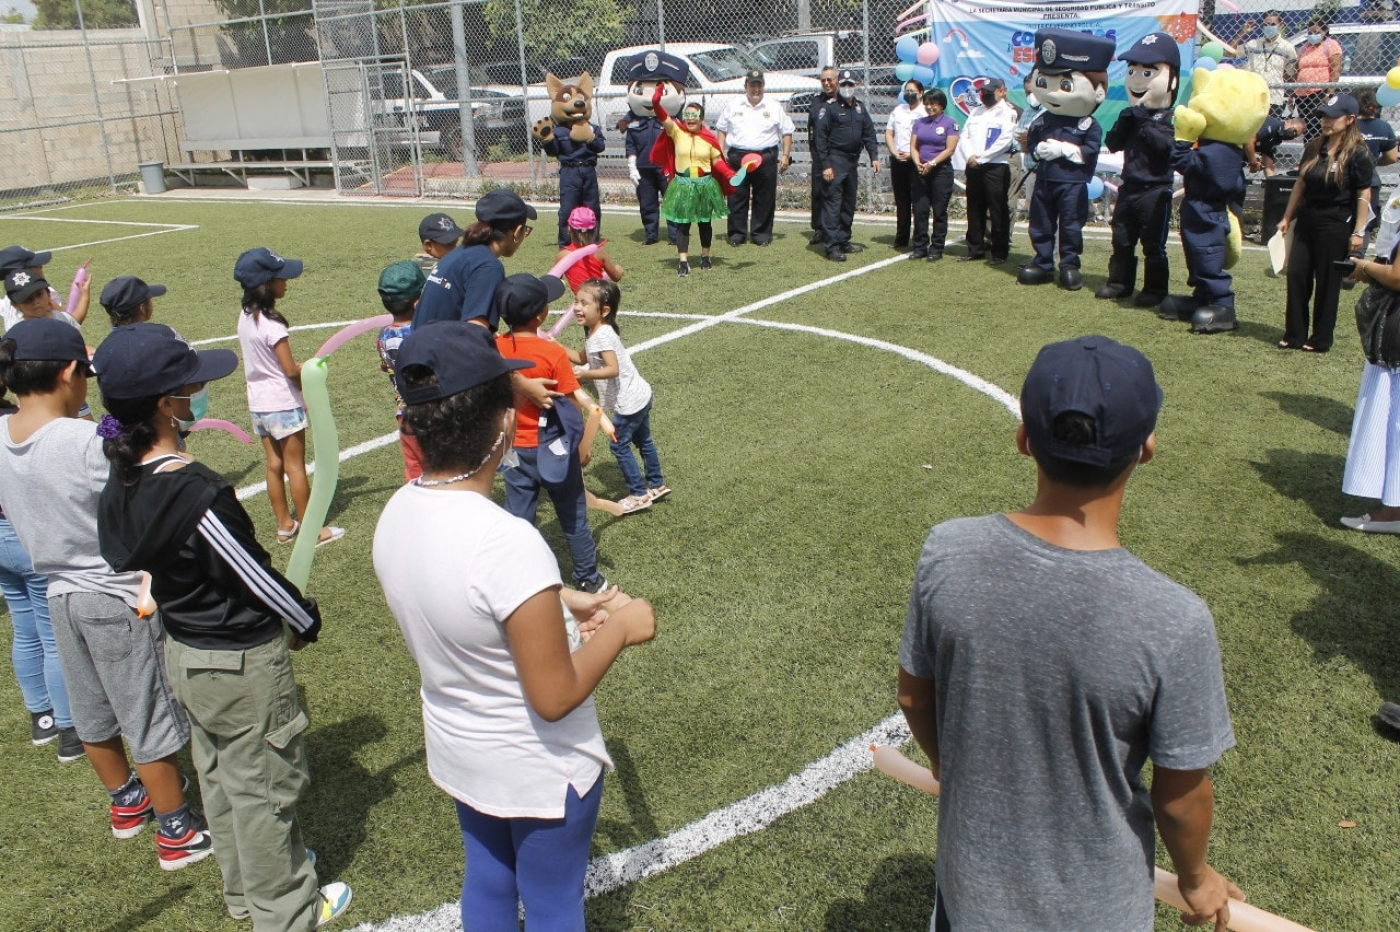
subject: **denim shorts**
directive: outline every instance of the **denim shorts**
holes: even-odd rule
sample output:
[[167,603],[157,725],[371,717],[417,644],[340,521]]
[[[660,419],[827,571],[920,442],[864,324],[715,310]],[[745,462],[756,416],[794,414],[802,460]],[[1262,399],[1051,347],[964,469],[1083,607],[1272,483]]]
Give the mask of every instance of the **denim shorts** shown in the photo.
[[280,440],[306,429],[308,422],[305,408],[297,407],[292,409],[273,412],[251,412],[252,425],[256,435],[260,437],[271,437],[276,440]]

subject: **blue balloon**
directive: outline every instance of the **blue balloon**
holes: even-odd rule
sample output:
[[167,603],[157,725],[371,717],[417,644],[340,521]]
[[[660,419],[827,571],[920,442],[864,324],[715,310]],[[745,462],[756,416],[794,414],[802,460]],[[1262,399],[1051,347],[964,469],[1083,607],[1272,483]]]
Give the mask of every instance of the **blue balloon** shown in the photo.
[[1378,87],[1376,93],[1377,102],[1383,107],[1388,107],[1400,105],[1400,89],[1390,87],[1388,83],[1382,82]]
[[1194,68],[1211,71],[1215,70],[1217,66],[1217,62],[1211,58],[1203,57],[1198,57],[1194,64]]
[[920,40],[911,35],[906,35],[897,41],[895,47],[896,57],[902,62],[913,64],[917,63],[917,52]]
[[1105,188],[1105,183],[1101,177],[1094,175],[1088,183],[1087,188],[1087,195],[1090,200],[1096,200],[1104,194]]
[[933,87],[936,82],[936,73],[933,67],[917,64],[913,68],[912,78],[920,83],[926,89]]
[[894,66],[894,73],[896,77],[901,83],[907,82],[914,76],[914,71],[917,66],[913,63],[901,61]]

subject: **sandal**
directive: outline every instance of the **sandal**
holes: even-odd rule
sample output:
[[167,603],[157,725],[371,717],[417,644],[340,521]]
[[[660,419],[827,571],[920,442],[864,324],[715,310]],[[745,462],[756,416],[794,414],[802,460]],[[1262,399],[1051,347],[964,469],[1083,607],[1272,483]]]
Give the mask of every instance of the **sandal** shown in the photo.
[[623,515],[632,514],[651,507],[651,500],[643,496],[629,496],[617,502],[622,510]]
[[1287,339],[1283,339],[1278,342],[1278,347],[1281,349],[1296,349],[1300,348],[1300,344]]
[[1309,343],[1303,343],[1299,348],[1305,352],[1312,353],[1325,353],[1329,351],[1324,348],[1318,348]]
[[672,490],[664,484],[648,490],[648,497],[649,501],[654,502],[670,494]]
[[330,526],[324,526],[323,531],[329,532],[329,536],[322,538],[318,538],[317,547],[328,544],[343,538],[346,534],[346,529],[340,527]]
[[290,543],[295,539],[298,534],[300,527],[299,521],[295,520],[293,526],[290,530],[283,530],[279,528],[277,531],[277,543],[284,544]]

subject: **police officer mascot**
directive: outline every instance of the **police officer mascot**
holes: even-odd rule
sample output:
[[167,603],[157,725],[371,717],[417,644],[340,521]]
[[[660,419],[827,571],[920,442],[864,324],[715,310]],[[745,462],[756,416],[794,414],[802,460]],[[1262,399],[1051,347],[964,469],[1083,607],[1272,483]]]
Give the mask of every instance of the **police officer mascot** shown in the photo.
[[1111,39],[1065,29],[1047,28],[1035,33],[1036,64],[1032,74],[1032,90],[1045,111],[1028,128],[1027,148],[1035,162],[1036,179],[1030,209],[1029,233],[1036,257],[1019,272],[1018,283],[1039,286],[1054,281],[1054,259],[1057,231],[1060,257],[1060,286],[1070,291],[1082,288],[1080,261],[1083,245],[1082,229],[1088,217],[1087,185],[1093,176],[1101,146],[1102,129],[1091,115],[1106,98],[1108,68],[1116,49]]
[[874,174],[880,171],[875,129],[868,108],[855,97],[857,81],[852,69],[842,69],[838,75],[838,99],[833,103],[821,103],[814,124],[813,146],[816,160],[813,170],[820,171],[826,183],[821,221],[827,259],[844,263],[847,254],[861,251],[862,247],[851,244],[850,238],[858,191],[858,162],[862,148],[867,152]]
[[[685,59],[659,50],[648,50],[633,57],[628,73],[629,82],[627,95],[630,117],[625,124],[625,148],[630,178],[633,183],[645,232],[645,245],[654,245],[659,238],[660,202],[666,191],[668,180],[661,168],[651,161],[650,154],[662,130],[661,123],[655,116],[652,99],[656,84],[664,84],[663,105],[667,113],[679,114],[685,101],[684,87],[689,77],[689,66]],[[674,224],[668,223],[668,241],[674,246],[677,232]]]
[[1157,307],[1168,294],[1169,266],[1166,249],[1172,202],[1173,172],[1170,159],[1174,143],[1172,117],[1179,84],[1180,51],[1172,36],[1157,32],[1146,35],[1118,58],[1127,64],[1125,87],[1130,106],[1123,110],[1104,141],[1110,152],[1124,152],[1120,186],[1112,219],[1112,251],[1107,282],[1096,291],[1096,297],[1109,300],[1132,296],[1136,284],[1137,248],[1141,243],[1145,266],[1143,286],[1133,302],[1138,307]]

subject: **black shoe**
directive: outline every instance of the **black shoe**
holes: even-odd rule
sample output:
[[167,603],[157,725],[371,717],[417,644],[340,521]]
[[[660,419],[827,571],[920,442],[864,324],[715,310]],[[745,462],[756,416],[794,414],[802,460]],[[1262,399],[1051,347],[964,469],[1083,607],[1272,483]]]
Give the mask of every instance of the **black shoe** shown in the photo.
[[826,257],[829,261],[842,262],[846,262],[848,257],[842,252],[829,249],[826,253]]
[[1179,295],[1168,295],[1161,302],[1158,314],[1159,318],[1164,320],[1186,322],[1191,321],[1196,310],[1200,307],[1192,297]]
[[819,231],[813,233],[810,238],[809,244],[814,246],[819,245],[824,245],[825,241],[825,235]]
[[1204,334],[1233,331],[1239,328],[1233,308],[1226,308],[1212,305],[1203,307],[1195,311],[1191,318],[1191,327],[1190,332]]
[[690,273],[690,266],[688,261],[680,261],[677,268],[677,274],[681,277],[687,277]]
[[1021,268],[1017,279],[1018,283],[1024,285],[1041,285],[1051,283],[1054,278],[1052,271],[1043,270],[1034,264],[1030,264]]
[[971,253],[958,258],[957,261],[962,262],[980,261],[984,258],[984,253]]
[[915,261],[927,259],[928,255],[927,250],[914,250],[908,254],[908,258]]
[[745,237],[739,236],[730,236],[727,241],[731,247],[737,247],[742,246],[745,242]]
[[1006,256],[994,256],[986,261],[989,266],[999,266],[1004,264],[1008,261]]
[[898,250],[909,248],[909,241],[896,239],[891,245],[893,249]]
[[644,245],[649,246],[654,245],[658,243],[658,237],[654,236],[649,236],[644,241]]
[[59,737],[60,731],[55,722],[53,710],[31,713],[31,743],[35,746],[40,746],[50,743]]
[[1095,293],[1095,297],[1099,299],[1112,300],[1116,300],[1128,296],[1131,292],[1131,288],[1122,284],[1114,282],[1108,282],[1098,288]]
[[1059,276],[1059,286],[1065,290],[1074,291],[1080,290],[1083,286],[1083,279],[1079,269],[1062,267]]
[[843,242],[839,246],[840,251],[847,254],[854,254],[864,252],[864,247],[860,245],[849,242]]
[[1161,304],[1166,297],[1166,293],[1160,292],[1140,291],[1134,298],[1133,303],[1135,307],[1146,308],[1156,307]]
[[65,763],[81,760],[86,754],[85,746],[78,736],[75,728],[59,728],[57,752],[58,762]]
[[713,269],[711,257],[707,255],[703,255],[700,259],[700,269],[703,271],[709,271]]
[[1392,729],[1400,731],[1400,706],[1395,703],[1387,702],[1383,702],[1379,708],[1376,716],[1383,724]]
[[771,240],[767,239],[761,240],[757,239],[750,240],[751,244],[756,246],[763,247],[770,245]]
[[939,252],[937,253],[931,252],[928,254],[927,261],[932,262],[941,261],[943,258],[943,253]]
[[603,576],[599,574],[589,581],[581,581],[575,580],[576,587],[581,591],[591,594],[596,594],[607,590],[610,586],[609,581]]

